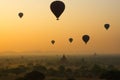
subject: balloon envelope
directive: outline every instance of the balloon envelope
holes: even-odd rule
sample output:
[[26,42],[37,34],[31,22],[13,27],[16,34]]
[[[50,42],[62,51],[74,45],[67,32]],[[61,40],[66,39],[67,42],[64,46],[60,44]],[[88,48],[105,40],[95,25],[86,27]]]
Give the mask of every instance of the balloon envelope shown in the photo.
[[72,43],[73,42],[73,38],[69,38],[69,42]]
[[55,40],[53,40],[50,42],[54,45],[55,44]]
[[62,14],[65,9],[65,4],[61,1],[53,1],[50,6],[50,8],[54,15],[55,15],[57,19],[58,21],[61,14]]
[[90,38],[89,35],[83,35],[82,40],[83,38],[83,40],[87,45],[87,41],[88,42]]
[[24,14],[21,12],[17,15],[21,18],[22,18]]
[[105,24],[104,26],[106,29],[107,31],[109,29],[110,25],[111,24]]

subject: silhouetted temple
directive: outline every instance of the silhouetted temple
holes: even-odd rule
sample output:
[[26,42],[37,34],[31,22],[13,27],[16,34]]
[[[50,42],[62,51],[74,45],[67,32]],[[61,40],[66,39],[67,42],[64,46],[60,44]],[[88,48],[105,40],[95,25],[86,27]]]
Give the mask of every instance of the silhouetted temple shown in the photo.
[[68,60],[66,56],[64,54],[60,60],[60,64],[63,65],[64,65],[68,64]]

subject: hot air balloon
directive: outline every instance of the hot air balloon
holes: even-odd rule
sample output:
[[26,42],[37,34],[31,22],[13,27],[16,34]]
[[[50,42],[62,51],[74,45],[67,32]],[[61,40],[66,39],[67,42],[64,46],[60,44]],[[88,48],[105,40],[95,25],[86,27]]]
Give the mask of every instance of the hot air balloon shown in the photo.
[[83,35],[82,39],[85,43],[86,45],[87,43],[88,42],[90,38],[89,35]]
[[61,1],[53,1],[50,6],[50,8],[54,15],[56,16],[57,20],[59,20],[59,18],[65,9],[65,4]]
[[18,12],[18,16],[21,18],[22,18],[24,14],[21,12],[19,14]]
[[105,24],[104,26],[106,30],[108,30],[110,26],[110,24]]
[[50,42],[54,45],[55,44],[55,40],[53,40]]
[[72,43],[73,42],[73,38],[69,38],[69,42]]

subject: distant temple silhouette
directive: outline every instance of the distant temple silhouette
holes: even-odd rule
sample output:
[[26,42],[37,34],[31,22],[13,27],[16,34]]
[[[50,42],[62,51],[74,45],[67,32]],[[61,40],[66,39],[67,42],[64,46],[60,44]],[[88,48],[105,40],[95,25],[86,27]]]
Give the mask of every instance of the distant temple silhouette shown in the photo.
[[62,58],[60,60],[60,64],[63,65],[67,65],[68,64],[68,60],[66,56],[63,54]]

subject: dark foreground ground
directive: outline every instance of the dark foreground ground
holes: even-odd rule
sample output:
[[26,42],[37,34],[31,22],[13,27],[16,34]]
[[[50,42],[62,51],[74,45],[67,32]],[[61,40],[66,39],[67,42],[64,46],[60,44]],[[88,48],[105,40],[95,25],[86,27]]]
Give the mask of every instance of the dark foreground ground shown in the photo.
[[[113,79],[110,77],[111,79],[104,79],[105,77],[110,75],[111,77],[111,73],[112,73],[112,77],[117,77],[117,75],[120,76],[119,72],[120,68],[120,56],[116,56],[110,55],[112,56],[65,56],[65,60],[63,57],[64,56],[8,56],[0,57],[0,80],[23,80],[23,76],[24,77],[29,73],[33,71],[37,71],[41,73],[45,76],[45,78],[44,80],[116,80],[118,79]],[[120,80],[119,77],[118,80]]]

